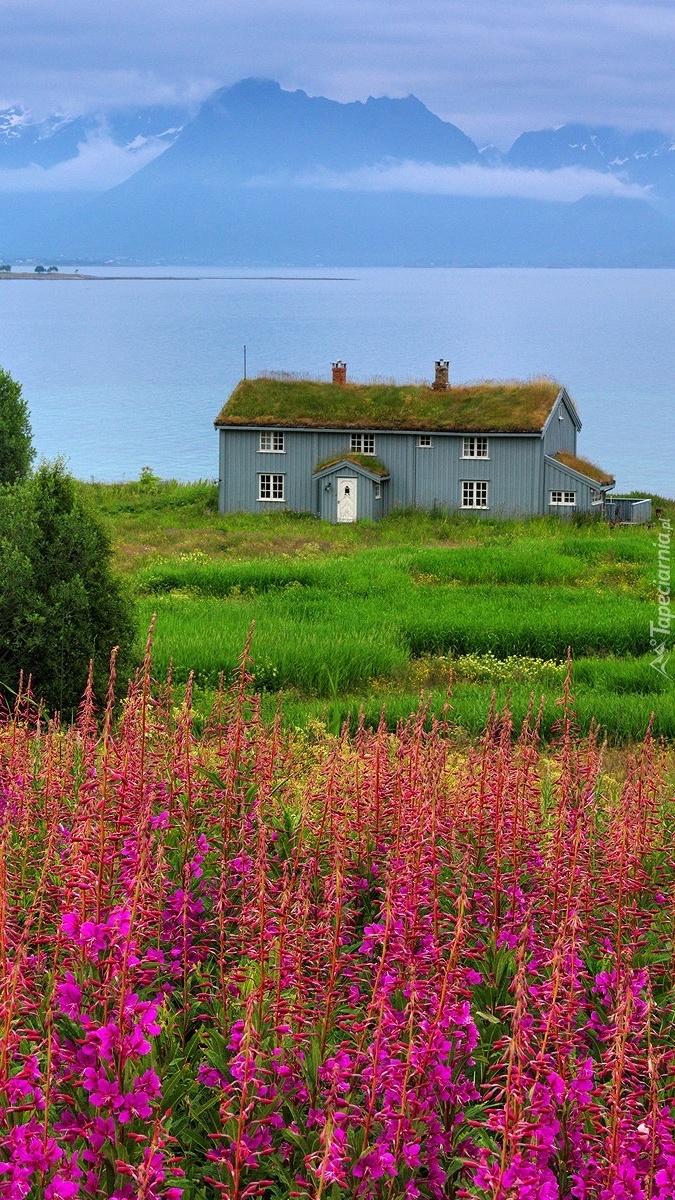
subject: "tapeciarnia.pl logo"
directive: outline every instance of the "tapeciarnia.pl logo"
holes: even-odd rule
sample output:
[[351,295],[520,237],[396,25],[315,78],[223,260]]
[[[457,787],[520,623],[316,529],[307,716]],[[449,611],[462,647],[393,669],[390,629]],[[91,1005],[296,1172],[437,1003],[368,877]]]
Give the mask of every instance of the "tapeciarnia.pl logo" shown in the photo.
[[670,641],[671,635],[671,627],[674,617],[671,607],[672,590],[671,585],[671,519],[661,518],[658,539],[654,544],[658,553],[658,563],[657,576],[654,581],[657,586],[658,612],[657,620],[650,623],[650,642],[654,655],[650,665],[668,679],[667,664],[671,655]]

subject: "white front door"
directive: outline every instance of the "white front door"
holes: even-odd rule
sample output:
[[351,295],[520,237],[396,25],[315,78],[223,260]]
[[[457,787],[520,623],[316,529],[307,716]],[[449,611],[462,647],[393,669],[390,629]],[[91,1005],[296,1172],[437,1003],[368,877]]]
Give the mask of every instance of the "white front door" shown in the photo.
[[357,478],[338,478],[337,483],[337,522],[354,522],[357,518]]

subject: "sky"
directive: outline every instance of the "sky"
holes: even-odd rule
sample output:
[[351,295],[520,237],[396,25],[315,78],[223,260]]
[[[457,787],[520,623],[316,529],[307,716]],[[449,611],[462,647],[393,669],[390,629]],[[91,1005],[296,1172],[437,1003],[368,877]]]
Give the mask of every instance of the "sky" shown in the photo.
[[675,5],[669,0],[371,0],[156,0],[0,0],[0,107],[21,103],[38,117],[56,111],[78,113],[118,104],[198,102],[213,90],[251,75],[276,79],[285,88],[346,100],[414,94],[443,119],[452,121],[482,145],[493,142],[505,150],[521,131],[576,121],[611,124],[630,129],[655,127],[675,136]]

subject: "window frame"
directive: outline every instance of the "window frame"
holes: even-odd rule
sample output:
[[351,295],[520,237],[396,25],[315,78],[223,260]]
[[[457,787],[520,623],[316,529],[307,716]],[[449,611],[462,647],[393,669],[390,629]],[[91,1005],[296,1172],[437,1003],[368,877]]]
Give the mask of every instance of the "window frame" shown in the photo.
[[432,448],[432,440],[431,435],[425,434],[420,434],[418,437],[418,448]]
[[[365,455],[363,456],[375,457],[375,437],[374,433],[350,432],[350,453],[357,453]],[[370,449],[365,448],[366,442],[367,438]]]
[[[490,449],[488,437],[483,435],[464,435],[462,439],[462,459],[486,461],[490,459]],[[479,443],[485,446],[485,453],[478,453],[478,445]]]
[[[275,430],[265,430],[260,432],[258,453],[286,453],[284,431]],[[270,445],[264,445],[263,441],[269,439]]]
[[[576,491],[561,489],[551,489],[549,495],[549,505],[553,507],[576,507],[577,503],[576,495]],[[561,497],[561,499],[553,499],[557,496]]]
[[[281,473],[266,472],[258,473],[258,502],[273,503],[281,503],[285,502],[285,474]],[[264,489],[269,489],[269,494],[263,494]],[[281,493],[275,495],[275,489]],[[263,481],[269,481],[265,484]]]
[[[489,507],[489,480],[461,480],[461,510],[486,511]],[[477,488],[484,488],[484,503],[476,503]],[[471,496],[471,501],[466,500],[469,493]]]

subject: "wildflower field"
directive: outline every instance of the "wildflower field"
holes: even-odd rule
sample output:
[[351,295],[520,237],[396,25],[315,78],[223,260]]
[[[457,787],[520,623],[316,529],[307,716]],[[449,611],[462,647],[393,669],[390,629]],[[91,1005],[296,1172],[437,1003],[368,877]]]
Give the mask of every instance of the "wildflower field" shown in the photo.
[[483,1200],[667,1200],[675,1196],[674,953],[675,875],[672,757],[652,739],[606,764],[595,736],[580,736],[565,687],[553,744],[541,746],[534,712],[514,740],[508,713],[493,714],[473,749],[456,744],[448,713],[430,723],[424,707],[397,728],[289,731],[262,719],[245,660],[233,690],[220,692],[205,728],[193,729],[190,690],[178,707],[168,684],[153,685],[148,659],[114,720],[111,696],[98,714],[88,692],[75,725],[48,724],[25,699],[0,722],[0,1197],[188,1200],[473,1198]]

